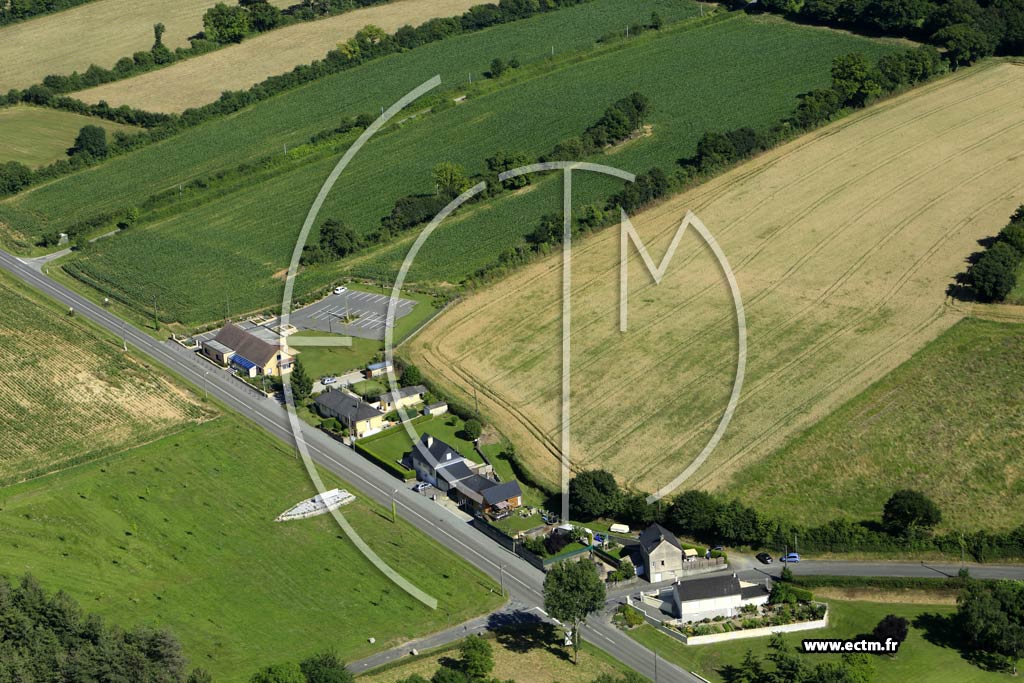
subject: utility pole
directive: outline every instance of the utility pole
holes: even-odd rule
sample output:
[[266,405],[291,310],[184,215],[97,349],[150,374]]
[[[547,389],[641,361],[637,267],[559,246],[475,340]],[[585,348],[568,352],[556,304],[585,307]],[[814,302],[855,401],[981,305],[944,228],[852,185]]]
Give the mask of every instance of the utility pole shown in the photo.
[[127,352],[126,329],[126,323],[122,322],[122,335],[123,347],[123,351]]
[[209,371],[204,371],[204,394],[206,399],[208,400],[208,379]]
[[474,400],[475,408],[474,412],[478,415],[479,415],[479,409],[478,402],[477,389],[475,385],[474,386]]
[[657,651],[655,649],[654,654],[654,683],[657,683],[658,679],[658,659],[659,659]]
[[397,523],[397,509],[395,497],[398,491],[397,487],[392,493],[392,519],[393,523]]
[[499,567],[500,577],[499,582],[500,580],[500,586],[501,594],[504,598],[505,593],[504,588],[504,584],[503,580],[504,576],[504,566],[502,563]]

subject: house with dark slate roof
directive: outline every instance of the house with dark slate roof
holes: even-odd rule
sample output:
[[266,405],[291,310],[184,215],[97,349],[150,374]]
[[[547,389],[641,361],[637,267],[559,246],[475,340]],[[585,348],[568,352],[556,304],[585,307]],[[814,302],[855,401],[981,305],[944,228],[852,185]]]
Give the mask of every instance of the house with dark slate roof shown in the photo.
[[640,551],[646,576],[650,582],[654,583],[678,578],[682,575],[683,567],[683,550],[677,537],[669,530],[656,523],[642,532],[639,538]]
[[358,397],[343,390],[329,390],[317,396],[314,400],[318,413],[325,418],[335,418],[345,427],[354,438],[358,439],[379,432],[384,426],[384,413],[363,401]]
[[738,615],[744,605],[763,605],[767,603],[771,589],[768,584],[753,583],[739,580],[735,573],[703,577],[679,582],[673,588],[671,597],[675,616],[682,621],[695,621],[718,616],[730,617]]
[[482,473],[488,469],[463,457],[457,450],[443,441],[425,433],[419,442],[415,444],[408,457],[408,464],[417,474],[417,478],[448,494],[462,506],[493,517],[505,515],[522,505],[522,491],[517,481],[498,482]]

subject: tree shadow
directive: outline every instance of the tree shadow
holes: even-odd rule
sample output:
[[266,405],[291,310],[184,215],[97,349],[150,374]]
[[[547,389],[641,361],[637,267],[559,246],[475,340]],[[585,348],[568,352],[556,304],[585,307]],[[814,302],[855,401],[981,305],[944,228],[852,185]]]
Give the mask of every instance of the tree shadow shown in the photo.
[[542,619],[538,616],[529,612],[515,611],[517,612],[494,614],[490,616],[488,622],[488,630],[494,632],[497,642],[510,651],[519,654],[540,650],[566,661],[571,661],[571,655],[561,644],[561,637],[555,625]]

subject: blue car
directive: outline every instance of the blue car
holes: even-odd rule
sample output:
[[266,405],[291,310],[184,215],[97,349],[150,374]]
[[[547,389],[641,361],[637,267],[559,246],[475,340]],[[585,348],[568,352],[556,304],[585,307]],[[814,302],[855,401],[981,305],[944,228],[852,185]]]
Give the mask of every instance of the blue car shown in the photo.
[[796,563],[800,562],[800,558],[799,554],[794,552],[795,553],[790,553],[779,558],[779,561],[785,563]]

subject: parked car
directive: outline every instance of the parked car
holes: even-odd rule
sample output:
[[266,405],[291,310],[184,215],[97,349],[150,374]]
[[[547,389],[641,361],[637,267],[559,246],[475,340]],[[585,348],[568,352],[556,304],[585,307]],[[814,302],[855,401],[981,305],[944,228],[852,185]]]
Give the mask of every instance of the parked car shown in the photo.
[[326,386],[337,382],[337,378],[333,376],[329,376],[321,378],[321,384]]
[[771,556],[765,552],[761,552],[754,557],[763,564],[772,564],[773,561]]
[[721,545],[717,545],[710,549],[716,551],[722,552],[726,549]]
[[430,484],[426,482],[419,482],[412,488],[416,492],[421,492],[429,488]]
[[791,562],[796,563],[800,562],[800,558],[799,554],[794,552],[795,553],[790,553],[779,558],[780,563],[781,562],[787,563]]
[[333,292],[335,295],[339,295],[344,293],[347,291],[347,287],[341,286],[339,286],[334,288]]

